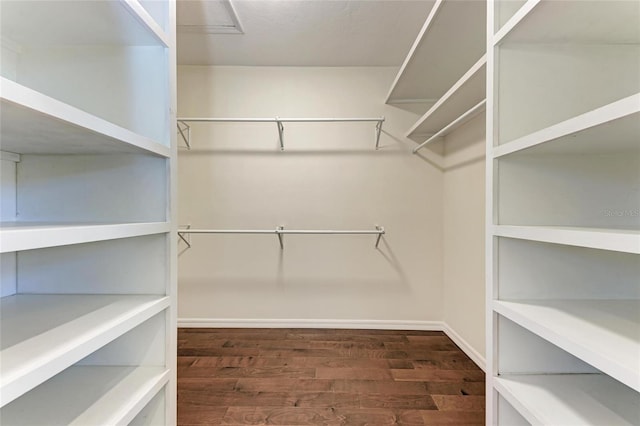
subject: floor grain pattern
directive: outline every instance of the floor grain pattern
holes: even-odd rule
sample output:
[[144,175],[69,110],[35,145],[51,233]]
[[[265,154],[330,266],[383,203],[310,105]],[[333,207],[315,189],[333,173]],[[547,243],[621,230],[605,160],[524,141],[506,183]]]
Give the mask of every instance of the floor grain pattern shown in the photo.
[[376,330],[293,329],[219,329],[183,328],[178,330],[178,422],[179,426],[198,425],[332,425],[484,425],[485,375],[443,332]]

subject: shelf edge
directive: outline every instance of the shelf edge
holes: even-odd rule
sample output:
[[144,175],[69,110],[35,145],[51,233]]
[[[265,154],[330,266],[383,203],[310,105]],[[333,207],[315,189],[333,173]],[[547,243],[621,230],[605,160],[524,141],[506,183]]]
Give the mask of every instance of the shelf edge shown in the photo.
[[130,14],[154,36],[166,49],[170,46],[168,37],[164,30],[160,26],[138,1],[139,0],[120,0],[120,2]]
[[526,226],[504,225],[492,225],[492,236],[526,240],[573,246],[629,253],[634,254],[640,254],[640,231],[621,230],[611,229],[609,230],[596,228],[592,229],[584,228],[557,227],[549,226]]
[[0,228],[0,253],[70,245],[92,242],[164,233],[170,232],[172,226],[167,222],[151,222],[147,223],[130,223],[93,225],[62,226],[52,225],[47,229],[40,228],[22,229],[14,227],[8,228]]
[[551,142],[562,137],[571,135],[627,116],[636,113],[640,112],[640,93],[619,100],[577,116],[504,144],[493,147],[493,157],[498,158],[522,151],[540,145]]
[[392,95],[401,78],[409,64],[412,60],[419,46],[431,27],[432,23],[439,12],[445,0],[436,0],[427,18],[410,49],[393,82],[389,90],[385,99],[385,104],[392,104]]

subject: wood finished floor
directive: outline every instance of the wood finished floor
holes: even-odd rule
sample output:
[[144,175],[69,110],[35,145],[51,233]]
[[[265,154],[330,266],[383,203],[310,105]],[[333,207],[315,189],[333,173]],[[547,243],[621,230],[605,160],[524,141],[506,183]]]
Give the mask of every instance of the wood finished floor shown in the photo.
[[443,332],[370,330],[282,329],[178,329],[178,425],[468,425],[484,425],[485,375]]

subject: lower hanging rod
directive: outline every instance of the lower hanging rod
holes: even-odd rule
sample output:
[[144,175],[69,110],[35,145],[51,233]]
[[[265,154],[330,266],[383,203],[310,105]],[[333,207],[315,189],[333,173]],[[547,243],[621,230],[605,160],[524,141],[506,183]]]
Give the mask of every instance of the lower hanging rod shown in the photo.
[[282,236],[286,234],[309,235],[377,235],[375,246],[377,248],[381,238],[385,233],[385,228],[377,225],[375,230],[307,230],[285,229],[280,226],[275,229],[261,230],[233,229],[205,229],[189,228],[178,230],[178,235],[186,242],[183,235],[192,234],[273,234],[278,236],[281,248],[284,248]]

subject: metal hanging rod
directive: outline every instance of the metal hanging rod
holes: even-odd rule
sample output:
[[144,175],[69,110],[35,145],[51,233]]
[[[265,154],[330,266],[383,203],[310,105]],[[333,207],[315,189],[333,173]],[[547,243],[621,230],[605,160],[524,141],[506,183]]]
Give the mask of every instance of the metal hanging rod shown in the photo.
[[319,235],[323,234],[328,235],[377,235],[375,246],[377,249],[381,238],[385,233],[385,228],[377,225],[375,230],[307,230],[285,229],[281,226],[274,229],[262,230],[230,229],[200,229],[188,227],[184,229],[178,230],[178,236],[191,248],[191,243],[185,237],[185,235],[194,234],[273,234],[278,236],[281,249],[284,249],[283,239],[283,235],[289,234],[310,235]]
[[476,114],[481,111],[485,108],[486,100],[483,100],[477,104],[439,131],[430,137],[425,141],[413,149],[414,154],[419,150],[433,141],[439,137],[444,135],[456,127],[460,125],[465,121],[471,118]]
[[284,127],[283,123],[300,123],[323,122],[376,122],[375,133],[375,149],[378,150],[379,146],[379,141],[383,123],[386,117],[342,118],[283,118],[279,117],[269,118],[223,118],[201,117],[184,117],[177,119],[177,123],[178,131],[188,149],[190,149],[190,126],[186,123],[193,122],[239,122],[243,123],[254,122],[263,122],[276,123],[279,135],[280,149],[284,151]]

